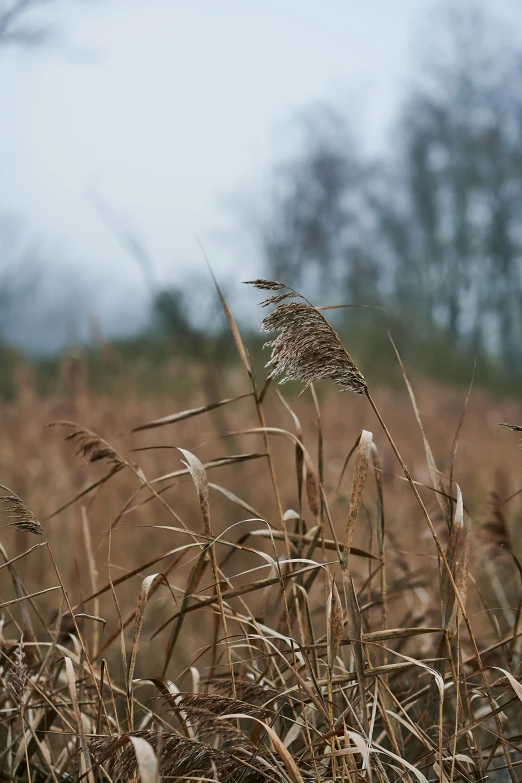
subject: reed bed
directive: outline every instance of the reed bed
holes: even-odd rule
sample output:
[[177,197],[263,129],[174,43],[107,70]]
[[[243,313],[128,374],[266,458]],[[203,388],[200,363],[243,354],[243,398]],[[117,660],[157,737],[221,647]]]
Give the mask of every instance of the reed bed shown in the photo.
[[[220,781],[224,783],[335,781],[396,782],[522,780],[521,588],[518,424],[521,408],[471,392],[467,399],[419,383],[417,396],[397,353],[404,377],[406,397],[382,387],[372,390],[321,311],[279,282],[258,280],[252,283],[266,294],[263,328],[272,333],[268,378],[258,378],[227,304],[217,288],[242,364],[224,385],[229,396],[211,403],[197,393],[173,414],[171,398],[141,399],[130,388],[103,399],[77,385],[68,396],[39,401],[24,375],[17,404],[3,408],[0,568],[0,776],[11,781]],[[303,395],[282,394],[276,380],[296,380]]]

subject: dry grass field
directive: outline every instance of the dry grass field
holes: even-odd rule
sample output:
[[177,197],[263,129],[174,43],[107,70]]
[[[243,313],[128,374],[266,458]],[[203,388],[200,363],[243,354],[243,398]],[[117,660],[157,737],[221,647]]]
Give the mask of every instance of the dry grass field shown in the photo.
[[244,362],[220,381],[230,402],[209,410],[207,395],[178,381],[184,367],[173,367],[171,393],[144,396],[127,384],[109,397],[90,391],[87,380],[45,400],[35,395],[29,375],[20,376],[17,401],[1,406],[0,480],[2,484],[0,686],[0,777],[6,781],[129,780],[293,781],[394,781],[522,779],[521,589],[522,453],[518,449],[519,436],[498,423],[522,423],[522,406],[473,389],[462,420],[466,394],[412,379],[427,446],[408,392],[377,385],[370,394],[410,474],[405,473],[368,398],[319,382],[298,397],[302,385],[252,384]]

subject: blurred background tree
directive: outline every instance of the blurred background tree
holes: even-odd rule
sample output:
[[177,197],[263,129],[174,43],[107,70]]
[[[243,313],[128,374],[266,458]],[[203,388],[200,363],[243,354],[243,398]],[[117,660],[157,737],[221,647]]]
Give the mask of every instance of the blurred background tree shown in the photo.
[[[17,353],[6,344],[17,334],[19,322],[31,311],[38,307],[38,292],[43,272],[41,249],[38,242],[30,238],[25,225],[16,214],[0,214],[0,368],[1,372],[0,393],[10,396],[13,391],[11,375],[14,363],[20,361]],[[25,49],[33,49],[57,43],[58,28],[55,23],[56,19],[48,12],[49,6],[65,5],[62,0],[0,0],[0,68],[2,50],[14,47]],[[82,0],[89,3],[93,0]]]
[[[316,103],[301,113],[294,125],[297,135],[290,152],[274,167],[254,220],[262,275],[281,280],[303,291],[317,304],[347,303],[377,307],[381,310],[339,310],[331,314],[337,326],[351,335],[350,346],[371,357],[373,366],[394,359],[386,335],[390,329],[408,363],[449,380],[465,380],[476,356],[482,380],[503,378],[512,389],[522,374],[522,47],[484,11],[466,5],[445,4],[429,31],[429,55],[422,54],[395,117],[395,122],[379,153],[370,152],[359,134],[357,112],[338,103]],[[230,344],[210,280],[199,280],[180,262],[176,280],[160,279],[145,241],[95,192],[90,202],[142,275],[142,297],[150,317],[146,329],[134,341],[129,337],[125,355],[129,362],[138,351],[160,362],[177,352],[205,365],[209,398],[217,380],[210,368],[213,357],[224,357]],[[16,318],[33,311],[50,327],[44,304],[47,276],[38,244],[21,241],[20,226],[7,216],[0,220],[0,336],[15,343]],[[46,14],[48,6],[60,8],[60,0],[0,0],[0,46],[36,47],[54,41],[57,17]],[[91,305],[90,295],[67,294],[64,282],[59,293],[65,312],[84,317]]]
[[377,161],[363,154],[345,115],[334,107],[316,106],[301,120],[302,142],[299,153],[279,166],[274,172],[269,215],[259,222],[259,237],[268,275],[307,291],[315,299],[384,305],[390,314],[392,324],[407,335],[406,353],[442,341],[447,350],[492,356],[514,375],[522,375],[522,53],[507,42],[504,34],[479,10],[462,12],[452,7],[445,9],[438,30],[434,31],[430,59],[425,59],[401,111],[387,154]]
[[[58,29],[48,11],[49,6],[67,5],[63,0],[0,0],[0,45],[5,46],[10,45],[28,47],[39,47],[46,44],[56,42]],[[85,3],[96,2],[98,0],[80,0]]]

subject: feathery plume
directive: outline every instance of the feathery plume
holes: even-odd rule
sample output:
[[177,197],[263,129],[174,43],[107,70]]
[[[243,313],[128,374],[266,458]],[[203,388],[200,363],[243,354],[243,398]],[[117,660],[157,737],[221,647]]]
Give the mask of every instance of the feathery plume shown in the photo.
[[71,432],[64,439],[73,443],[78,447],[74,455],[83,459],[88,463],[94,463],[100,461],[106,461],[115,465],[121,467],[125,464],[122,458],[108,443],[95,433],[90,430],[70,421],[56,421],[46,426],[62,426],[70,428]]
[[203,710],[214,715],[223,715],[235,713],[240,713],[265,718],[270,714],[270,710],[244,701],[213,693],[181,693],[171,697],[166,697],[170,706],[177,710],[181,709],[189,714],[194,710]]
[[[284,689],[272,687],[248,680],[235,680],[234,684],[237,698],[252,705],[265,705],[279,698],[291,700],[289,696]],[[213,677],[205,680],[206,684],[213,687],[217,691],[227,695],[231,692],[231,682],[229,677]]]
[[[267,365],[270,369],[269,378],[281,377],[280,384],[293,379],[304,382],[306,387],[317,381],[329,379],[346,390],[361,394],[367,394],[367,382],[345,349],[338,335],[322,314],[299,293],[276,281],[257,280],[247,283],[261,290],[274,290],[279,291],[286,288],[288,292],[271,297],[263,302],[262,306],[277,304],[276,308],[262,320],[262,330],[268,332],[278,332],[277,337],[264,345],[271,348],[271,357]],[[286,302],[287,298],[298,298],[303,301]]]
[[501,423],[500,426],[504,426],[512,431],[522,431],[522,425],[517,425],[506,423]]
[[[253,762],[252,748],[239,745],[223,750],[214,748],[209,745],[173,732],[157,732],[149,730],[133,731],[132,736],[144,738],[159,756],[162,779],[183,779],[187,777],[194,779],[198,776],[210,778],[216,770],[222,783],[265,783],[264,769],[270,772],[273,768],[259,749]],[[122,750],[118,748],[118,736],[97,738],[90,742],[90,749],[94,756],[99,758],[104,757],[114,748],[116,757],[113,772],[117,779],[128,780],[139,771],[134,749],[128,744]]]
[[12,524],[16,529],[25,531],[33,534],[42,536],[43,532],[40,523],[27,505],[17,496],[4,495],[0,497],[0,504],[7,517],[12,520]]
[[502,501],[498,491],[492,491],[490,494],[490,512],[486,520],[482,526],[482,536],[484,544],[487,546],[488,556],[498,557],[512,551],[512,542],[508,522],[505,515]]
[[244,281],[244,284],[251,285],[260,290],[281,290],[288,289],[289,287],[277,281],[272,281],[261,279],[257,279],[250,281]]
[[29,669],[25,661],[25,656],[22,638],[15,651],[14,658],[15,658],[11,674],[7,682],[7,689],[19,710],[23,707],[25,687]]

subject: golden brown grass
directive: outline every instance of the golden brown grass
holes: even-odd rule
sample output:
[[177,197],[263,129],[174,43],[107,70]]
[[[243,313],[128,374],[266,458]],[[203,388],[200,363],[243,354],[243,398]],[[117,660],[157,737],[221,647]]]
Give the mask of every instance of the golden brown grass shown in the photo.
[[[395,781],[521,779],[522,714],[519,540],[522,481],[517,436],[498,426],[501,421],[522,421],[522,408],[472,392],[461,429],[462,395],[419,382],[402,395],[383,386],[368,393],[363,376],[314,308],[294,312],[279,288],[267,326],[287,330],[271,367],[312,385],[303,395],[281,397],[274,384],[259,383],[225,301],[223,305],[243,364],[226,382],[226,403],[210,407],[202,396],[177,394],[174,373],[172,395],[142,398],[130,387],[116,397],[95,396],[83,383],[67,395],[39,401],[26,376],[16,404],[2,406],[1,469],[1,530],[0,779],[22,781],[141,780],[282,781]],[[342,394],[327,384],[313,385],[326,376],[359,395]]]

